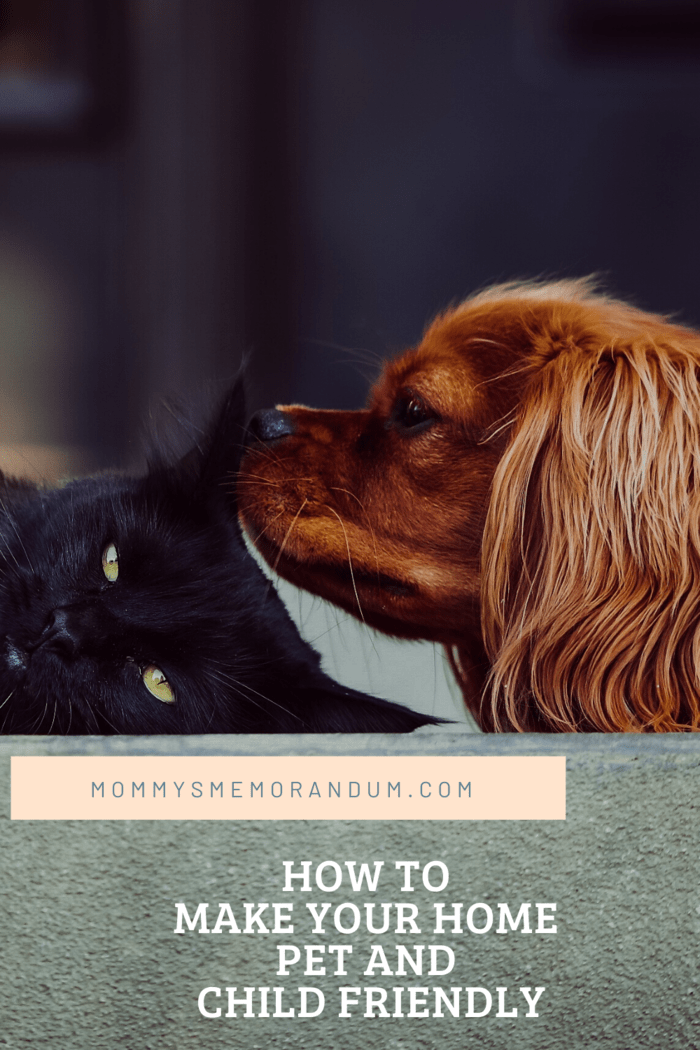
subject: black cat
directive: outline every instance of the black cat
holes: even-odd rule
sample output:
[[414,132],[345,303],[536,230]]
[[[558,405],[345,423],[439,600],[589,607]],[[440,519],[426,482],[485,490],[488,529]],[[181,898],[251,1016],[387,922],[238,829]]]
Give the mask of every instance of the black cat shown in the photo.
[[237,520],[234,477],[245,420],[241,382],[233,387],[205,438],[174,465],[157,455],[145,476],[136,478],[107,473],[48,491],[0,475],[0,733],[110,734],[119,733],[404,732],[437,720],[341,686],[322,672],[318,655],[301,638],[277,595],[245,547]]

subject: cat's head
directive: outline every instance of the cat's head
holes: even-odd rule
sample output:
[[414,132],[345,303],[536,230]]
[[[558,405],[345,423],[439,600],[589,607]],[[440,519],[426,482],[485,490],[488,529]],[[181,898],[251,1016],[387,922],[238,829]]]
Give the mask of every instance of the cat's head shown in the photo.
[[108,473],[47,490],[2,478],[0,490],[0,733],[135,733],[405,731],[434,720],[339,686],[321,671],[317,654],[300,638],[280,600],[244,546],[237,520],[234,478],[243,439],[245,415],[241,382],[236,382],[202,440],[173,464],[157,455],[141,478]]

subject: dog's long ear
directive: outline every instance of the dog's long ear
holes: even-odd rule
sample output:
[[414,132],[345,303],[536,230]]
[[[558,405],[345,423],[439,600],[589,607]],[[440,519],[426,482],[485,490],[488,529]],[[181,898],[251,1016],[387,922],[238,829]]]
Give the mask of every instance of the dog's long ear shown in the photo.
[[700,338],[682,329],[657,325],[652,338],[607,340],[596,348],[571,346],[550,357],[531,377],[511,442],[496,472],[484,540],[482,612],[485,642],[491,658],[491,712],[483,716],[495,729],[561,731],[668,731],[700,726]]

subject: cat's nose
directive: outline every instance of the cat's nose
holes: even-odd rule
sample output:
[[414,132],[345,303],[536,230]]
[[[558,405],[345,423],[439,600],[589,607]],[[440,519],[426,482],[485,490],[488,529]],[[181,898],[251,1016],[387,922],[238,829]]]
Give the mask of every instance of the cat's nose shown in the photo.
[[247,427],[249,444],[256,440],[267,443],[291,436],[295,433],[295,424],[291,416],[277,409],[265,409],[257,412],[251,417]]
[[36,642],[28,648],[32,651],[39,648],[48,649],[70,658],[74,657],[80,650],[83,632],[76,618],[72,616],[68,608],[56,608],[51,612],[41,633]]

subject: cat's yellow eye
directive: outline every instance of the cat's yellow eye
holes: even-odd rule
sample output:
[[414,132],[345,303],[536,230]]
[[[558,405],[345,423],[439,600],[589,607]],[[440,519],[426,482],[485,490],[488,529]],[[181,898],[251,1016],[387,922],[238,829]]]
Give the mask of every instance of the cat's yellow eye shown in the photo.
[[150,693],[158,699],[165,703],[175,703],[175,697],[164,673],[152,664],[142,670],[142,679]]
[[114,544],[109,544],[102,553],[102,567],[104,575],[108,581],[113,582],[117,580],[119,573],[118,556],[116,548]]

